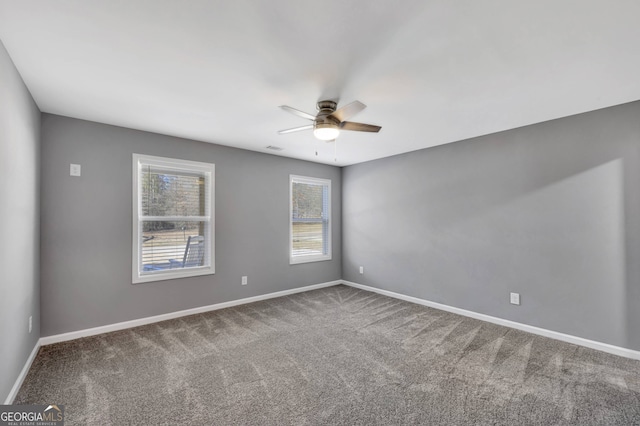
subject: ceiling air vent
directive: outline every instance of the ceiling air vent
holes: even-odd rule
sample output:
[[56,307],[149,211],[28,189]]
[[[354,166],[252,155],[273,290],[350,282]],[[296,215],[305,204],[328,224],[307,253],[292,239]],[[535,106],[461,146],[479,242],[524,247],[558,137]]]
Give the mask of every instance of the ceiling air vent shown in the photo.
[[285,148],[283,148],[276,146],[270,145],[265,148],[271,150],[276,151],[281,151]]

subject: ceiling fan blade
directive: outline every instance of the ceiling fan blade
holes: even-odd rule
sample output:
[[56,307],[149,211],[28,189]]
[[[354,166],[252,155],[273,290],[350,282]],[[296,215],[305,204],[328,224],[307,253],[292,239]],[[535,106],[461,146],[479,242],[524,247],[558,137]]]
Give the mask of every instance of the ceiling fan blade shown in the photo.
[[365,109],[366,105],[358,101],[355,101],[342,107],[338,109],[330,115],[336,118],[341,122],[349,118]]
[[340,123],[340,128],[343,130],[357,131],[370,132],[380,132],[381,126],[372,125],[368,124],[353,122],[345,122]]
[[280,108],[293,114],[309,120],[315,120],[315,116],[302,111],[296,109],[285,105],[281,105]]
[[301,127],[292,128],[284,130],[278,131],[279,134],[284,134],[296,132],[298,131],[309,130],[313,129],[313,124],[309,124],[311,125],[299,126]]

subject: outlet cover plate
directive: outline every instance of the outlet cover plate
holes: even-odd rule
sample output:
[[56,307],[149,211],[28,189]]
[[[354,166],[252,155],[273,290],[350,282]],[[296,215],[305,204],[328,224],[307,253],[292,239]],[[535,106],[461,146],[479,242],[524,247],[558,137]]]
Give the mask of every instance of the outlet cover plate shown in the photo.
[[516,305],[520,305],[520,294],[518,293],[510,293],[510,303]]

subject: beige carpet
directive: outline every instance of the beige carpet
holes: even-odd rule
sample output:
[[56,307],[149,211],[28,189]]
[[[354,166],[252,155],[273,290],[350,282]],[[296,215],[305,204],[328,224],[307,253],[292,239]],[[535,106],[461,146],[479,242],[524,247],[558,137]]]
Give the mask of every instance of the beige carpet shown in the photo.
[[319,290],[43,347],[40,351],[16,399],[16,404],[65,404],[68,424],[124,425],[173,424],[257,425],[320,424],[332,425],[415,424],[585,425],[640,424],[640,362],[615,356],[340,285]]

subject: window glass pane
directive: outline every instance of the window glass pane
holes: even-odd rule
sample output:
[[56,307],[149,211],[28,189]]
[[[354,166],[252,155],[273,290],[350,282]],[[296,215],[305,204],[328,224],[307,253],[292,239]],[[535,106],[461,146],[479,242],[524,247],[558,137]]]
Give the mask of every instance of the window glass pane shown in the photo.
[[291,212],[292,257],[325,255],[329,255],[329,240],[328,236],[329,224],[329,189],[328,185],[303,182],[297,182],[293,179],[291,189],[292,195]]
[[204,238],[208,231],[206,222],[196,222],[142,221],[141,261],[141,271],[146,272],[195,267],[206,265],[205,246]]
[[292,225],[293,247],[293,256],[306,255],[318,255],[326,254],[323,238],[323,229],[325,224],[321,223],[301,222],[294,221]]
[[141,190],[142,216],[205,216],[205,201],[206,192],[204,176],[172,171],[165,171],[154,169],[150,166],[144,165],[141,172]]
[[323,194],[325,187],[321,185],[293,182],[292,190],[293,204],[293,209],[292,214],[293,218],[306,219],[321,219],[323,215]]

